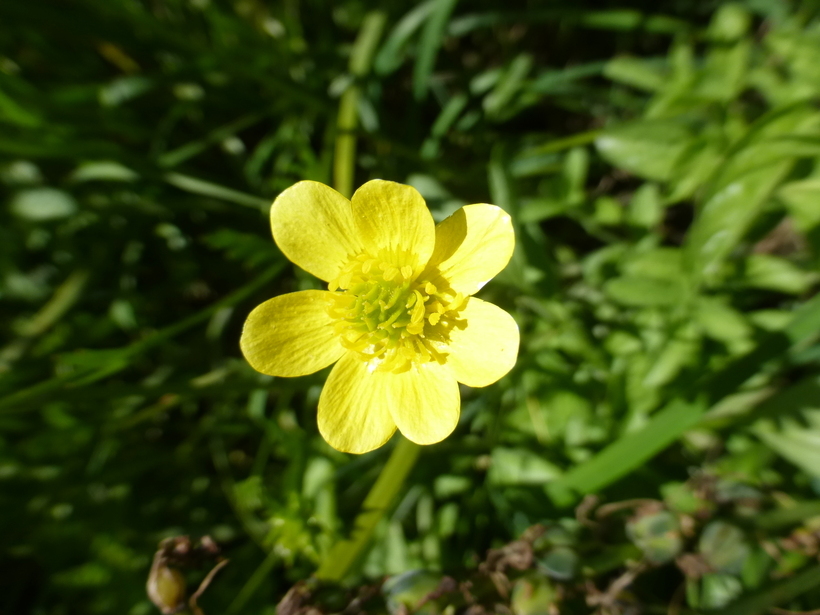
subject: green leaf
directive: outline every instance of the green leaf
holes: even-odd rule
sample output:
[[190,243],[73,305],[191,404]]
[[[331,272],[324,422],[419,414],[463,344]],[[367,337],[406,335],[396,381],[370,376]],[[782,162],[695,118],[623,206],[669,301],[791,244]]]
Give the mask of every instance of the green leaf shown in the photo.
[[77,203],[71,195],[63,191],[53,188],[43,187],[24,190],[16,193],[10,202],[10,209],[18,217],[31,221],[39,222],[70,217],[77,211]]
[[0,89],[0,121],[5,121],[23,127],[35,127],[43,124],[43,119],[36,114],[30,109],[18,103]]
[[678,555],[683,545],[680,529],[675,515],[668,511],[661,511],[656,513],[639,515],[627,522],[626,528],[628,536],[633,543],[640,548],[646,558],[653,563],[660,564],[671,560]]
[[708,524],[704,529],[698,543],[698,549],[705,559],[714,570],[734,574],[739,574],[749,553],[749,547],[742,531],[736,527],[721,520],[716,520]]
[[767,254],[752,254],[746,259],[743,274],[743,284],[749,287],[772,290],[789,294],[799,295],[808,291],[820,278],[817,273],[803,270],[791,262],[783,258]]
[[604,286],[605,293],[615,301],[623,305],[634,307],[667,306],[677,305],[685,299],[685,288],[680,279],[665,279],[631,276],[621,276],[608,281]]
[[734,180],[711,197],[701,209],[687,236],[685,248],[685,258],[688,270],[695,279],[715,280],[719,274],[721,265],[749,229],[772,192],[793,167],[793,161],[789,160],[763,168]]
[[70,175],[68,180],[79,183],[90,181],[109,181],[130,182],[139,178],[139,175],[134,171],[115,161],[98,161],[82,163]]
[[532,55],[524,53],[515,57],[497,81],[494,88],[483,98],[482,105],[488,117],[500,119],[510,114],[515,108],[510,106],[514,98],[521,88],[533,65]]
[[561,476],[561,470],[556,466],[534,452],[522,449],[495,447],[491,455],[491,463],[487,479],[489,484],[496,486],[525,485],[543,485]]
[[561,499],[561,492],[569,490],[580,494],[595,493],[614,482],[650,459],[677,439],[688,429],[694,426],[705,411],[705,407],[700,403],[689,403],[676,399],[653,416],[645,426],[637,431],[626,434],[588,460],[573,468],[556,481],[547,485],[547,494],[556,499]]
[[707,336],[721,342],[732,344],[746,340],[751,336],[753,330],[742,313],[730,307],[726,299],[716,297],[702,296],[698,298],[695,313],[696,322]]
[[[770,421],[762,421],[756,424],[752,429],[757,437],[778,454],[812,476],[820,478],[820,408],[815,400],[811,408],[801,410],[802,419],[795,417],[787,417],[782,419],[776,424]],[[783,410],[788,411],[784,406]]]
[[639,188],[634,194],[629,204],[627,212],[627,217],[630,223],[643,228],[651,228],[660,223],[663,217],[663,207],[661,201],[659,188],[655,183],[646,183]]
[[419,46],[413,73],[413,92],[415,100],[422,100],[426,97],[438,52],[442,44],[448,20],[458,0],[435,0],[435,5],[424,26],[419,43]]
[[666,75],[660,67],[649,61],[631,57],[621,56],[608,61],[605,65],[603,73],[608,78],[614,81],[652,92],[662,89],[666,82]]
[[785,579],[776,581],[767,587],[757,592],[746,595],[736,602],[723,609],[720,615],[762,615],[769,612],[772,607],[787,603],[802,594],[815,589],[820,583],[820,566],[814,566]]
[[179,173],[173,172],[166,175],[165,180],[170,184],[184,191],[257,209],[267,211],[270,206],[270,201],[210,182]]
[[784,185],[778,190],[777,195],[786,205],[797,228],[805,233],[820,224],[820,184],[820,177],[813,177],[807,179],[790,182]]
[[724,5],[719,8],[713,16],[708,28],[707,34],[710,39],[717,42],[732,42],[744,36],[748,31],[751,25],[751,17],[748,11],[742,4],[733,2]]
[[419,29],[436,7],[436,0],[429,0],[420,4],[407,13],[390,32],[374,60],[373,68],[376,73],[380,75],[390,74],[400,67],[402,63],[404,50],[414,33]]
[[650,180],[667,180],[673,177],[679,159],[694,138],[692,132],[682,123],[671,120],[644,120],[607,129],[595,139],[595,144],[602,157],[613,165]]
[[750,41],[742,40],[731,47],[725,49],[717,47],[710,50],[702,76],[695,90],[696,95],[726,104],[739,96],[745,85],[746,78],[752,46]]

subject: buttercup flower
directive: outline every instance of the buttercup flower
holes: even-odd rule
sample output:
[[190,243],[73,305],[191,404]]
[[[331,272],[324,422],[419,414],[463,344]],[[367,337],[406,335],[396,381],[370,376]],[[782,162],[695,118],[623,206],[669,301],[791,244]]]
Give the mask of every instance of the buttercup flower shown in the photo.
[[509,313],[472,295],[507,265],[515,246],[510,216],[493,204],[467,205],[436,226],[421,195],[413,187],[376,179],[361,186],[350,200],[323,184],[303,180],[281,193],[270,208],[274,241],[291,261],[328,283],[328,290],[308,290],[278,296],[254,308],[244,325],[240,345],[244,355],[254,369],[273,376],[292,377],[313,373],[335,362],[318,402],[318,428],[328,444],[341,451],[360,454],[384,445],[396,430],[417,444],[433,444],[447,437],[457,425],[460,409],[459,382],[477,388],[494,383],[515,365],[520,333]]

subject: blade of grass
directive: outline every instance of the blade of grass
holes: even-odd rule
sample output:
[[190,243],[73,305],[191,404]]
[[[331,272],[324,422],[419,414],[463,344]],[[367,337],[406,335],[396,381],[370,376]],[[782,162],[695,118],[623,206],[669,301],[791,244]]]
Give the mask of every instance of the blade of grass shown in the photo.
[[386,75],[396,70],[402,63],[401,52],[412,36],[424,22],[436,6],[436,0],[428,0],[409,11],[396,25],[391,31],[374,61],[374,71],[381,75]]
[[733,392],[756,373],[769,360],[801,346],[820,335],[820,294],[811,299],[797,310],[790,323],[783,331],[764,338],[755,350],[692,387],[699,397],[694,401],[674,400],[663,409],[654,415],[643,429],[626,435],[605,448],[596,455],[572,469],[559,479],[547,486],[548,494],[559,504],[568,504],[573,501],[572,492],[584,494],[598,491],[611,484],[654,456],[680,437],[686,431],[696,425],[708,407]]
[[176,166],[185,161],[194,157],[231,136],[258,122],[266,116],[268,112],[258,112],[244,115],[236,120],[213,130],[203,138],[195,140],[163,154],[158,158],[157,162],[160,167],[169,168]]
[[721,615],[756,615],[766,613],[773,607],[793,599],[802,594],[817,587],[820,582],[820,566],[814,566],[783,580],[779,581],[760,591],[747,595],[731,605],[720,611]]
[[[337,122],[337,131],[334,160],[334,188],[347,198],[352,195],[356,150],[356,137],[355,133],[358,123],[358,109],[360,93],[359,83],[354,83],[343,94],[340,101]],[[386,21],[386,14],[377,10],[366,15],[354,45],[350,60],[349,69],[354,78],[361,79],[369,73],[375,51]]]
[[437,0],[435,8],[425,24],[421,35],[418,54],[414,65],[413,78],[413,93],[416,100],[424,100],[429,87],[429,81],[435,65],[435,61],[444,38],[448,20],[455,7],[457,0]]
[[688,429],[694,426],[705,411],[705,405],[701,403],[688,403],[682,400],[675,400],[653,416],[645,427],[639,430],[625,435],[587,461],[573,468],[558,480],[548,485],[548,492],[553,498],[563,500],[564,492],[569,491],[584,494],[596,492],[619,479],[641,465],[664,449]]
[[69,386],[83,386],[91,384],[125,369],[134,357],[207,320],[219,309],[238,303],[275,278],[285,267],[284,260],[268,269],[251,282],[204,309],[137,342],[122,348],[99,351],[105,360],[103,367],[93,366],[78,369],[70,373],[60,375],[16,392],[0,400],[0,412],[9,412],[25,410],[28,403],[39,400],[44,396]]
[[233,203],[266,211],[270,205],[269,200],[244,193],[210,182],[179,173],[173,172],[165,175],[165,180],[170,184],[184,191]]

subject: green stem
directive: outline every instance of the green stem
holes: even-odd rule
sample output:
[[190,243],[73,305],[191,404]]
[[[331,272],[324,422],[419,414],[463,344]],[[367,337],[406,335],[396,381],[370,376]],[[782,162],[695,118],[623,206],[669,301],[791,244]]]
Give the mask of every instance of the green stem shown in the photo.
[[320,580],[338,583],[345,578],[365,551],[378,523],[392,504],[402,487],[407,476],[418,458],[420,447],[402,437],[397,443],[376,482],[367,496],[355,521],[353,530],[349,539],[336,543],[327,554],[315,575]]
[[[350,538],[336,543],[327,554],[315,575],[320,580],[339,583],[351,570],[365,551],[378,523],[391,505],[418,456],[419,447],[402,437],[393,450],[378,479],[368,494],[356,519]],[[335,147],[333,184],[337,191],[349,199],[352,195],[355,168],[356,140],[355,132],[358,124],[358,105],[361,92],[359,81],[369,73],[375,51],[386,21],[386,13],[374,11],[365,16],[350,57],[349,70],[355,81],[343,94],[339,106]]]
[[268,582],[269,576],[275,565],[279,561],[279,557],[274,551],[270,551],[253,574],[248,580],[229,606],[224,615],[233,615],[242,612],[248,600],[252,597],[262,584]]
[[355,165],[356,145],[355,133],[358,123],[358,105],[360,94],[359,80],[369,73],[375,51],[386,21],[386,14],[376,10],[366,16],[352,50],[349,66],[349,70],[355,81],[343,94],[340,101],[337,123],[337,134],[335,143],[334,172],[333,184],[336,190],[349,199],[352,194]]

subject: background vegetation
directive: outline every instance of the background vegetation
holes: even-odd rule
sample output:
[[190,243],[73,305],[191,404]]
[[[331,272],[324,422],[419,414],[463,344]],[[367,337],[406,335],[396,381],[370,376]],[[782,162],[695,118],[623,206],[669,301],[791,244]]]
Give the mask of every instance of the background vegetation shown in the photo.
[[[397,502],[377,528],[372,549],[342,591],[305,586],[282,607],[285,613],[329,612],[612,613],[758,613],[809,610],[820,604],[820,344],[820,275],[820,23],[813,2],[571,2],[427,0],[421,3],[381,2],[377,13],[360,0],[42,0],[0,2],[0,600],[3,614],[155,613],[143,589],[154,550],[165,536],[210,534],[230,560],[199,601],[206,613],[271,613],[292,584],[312,574],[332,544],[347,534],[390,449],[354,458],[328,448],[316,431],[315,406],[325,374],[290,380],[262,377],[245,365],[236,346],[243,320],[253,306],[278,293],[318,286],[316,280],[289,265],[270,239],[266,210],[277,193],[301,178],[333,183],[334,164],[355,164],[355,186],[376,177],[409,183],[420,189],[438,220],[467,202],[494,202],[512,213],[519,243],[512,264],[482,294],[514,314],[522,331],[521,356],[513,373],[486,390],[464,390],[461,424],[452,438],[424,449]],[[184,571],[194,587],[208,567]]]

